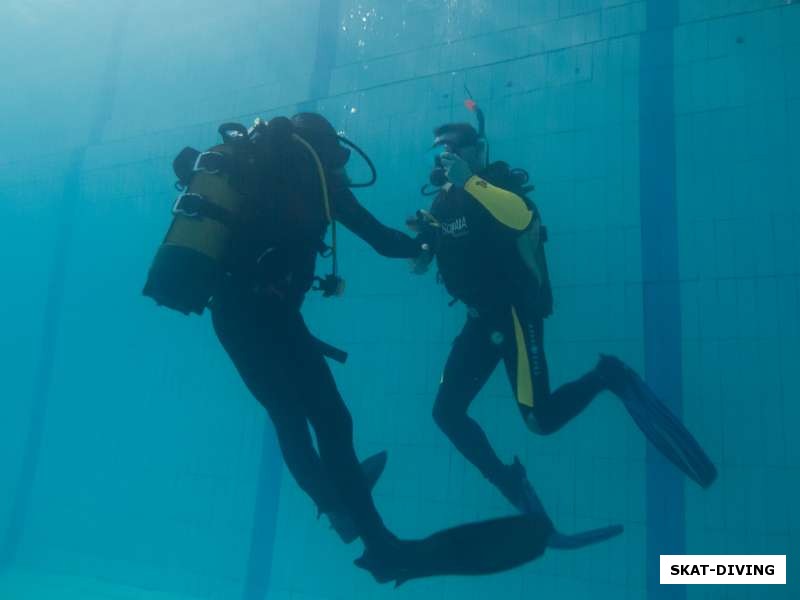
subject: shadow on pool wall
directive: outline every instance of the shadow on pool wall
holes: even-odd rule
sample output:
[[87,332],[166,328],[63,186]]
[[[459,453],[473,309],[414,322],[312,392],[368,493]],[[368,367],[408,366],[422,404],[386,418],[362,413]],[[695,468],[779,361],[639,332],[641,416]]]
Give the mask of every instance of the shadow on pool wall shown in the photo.
[[[642,54],[650,2],[617,0],[327,2],[322,12],[317,1],[236,2],[221,11],[210,2],[153,4],[141,0],[72,8],[56,3],[45,15],[17,1],[0,10],[18,43],[0,65],[32,64],[11,77],[20,93],[3,96],[2,138],[16,141],[0,151],[0,221],[6,224],[0,247],[8,260],[0,312],[6,344],[0,347],[9,402],[0,402],[0,455],[19,457],[0,466],[0,535],[12,571],[87,579],[199,598],[433,598],[721,598],[720,587],[647,591],[645,557],[658,546],[660,515],[653,515],[645,443],[618,402],[605,394],[571,425],[550,438],[532,436],[520,421],[504,374],[499,370],[472,407],[504,461],[518,454],[554,519],[567,532],[623,522],[625,536],[573,554],[552,553],[524,568],[493,577],[440,579],[383,589],[351,564],[360,548],[344,547],[289,476],[278,472],[271,426],[220,350],[207,318],[182,318],[140,297],[145,271],[169,221],[173,156],[183,145],[210,146],[219,123],[317,109],[368,151],[379,169],[378,185],[357,195],[380,220],[396,226],[429,201],[418,194],[429,172],[431,129],[448,120],[472,120],[463,105],[465,84],[486,111],[492,156],[529,170],[550,239],[547,250],[557,307],[547,326],[546,349],[554,386],[592,367],[599,350],[617,354],[643,372],[648,349],[643,295],[641,66],[671,64],[673,93],[675,248],[680,325],[674,366],[682,375],[682,415],[720,468],[720,479],[710,491],[669,487],[685,516],[684,552],[700,554],[783,554],[798,546],[798,524],[791,509],[799,500],[800,447],[788,426],[799,421],[797,364],[800,353],[800,175],[800,82],[800,6],[786,1],[732,0],[726,4],[677,0],[671,60]],[[506,503],[454,449],[434,424],[430,414],[444,360],[465,316],[430,275],[416,279],[403,261],[381,259],[356,237],[342,231],[340,260],[348,291],[343,299],[309,298],[305,311],[313,331],[350,352],[348,365],[333,369],[354,418],[359,455],[389,449],[388,469],[376,488],[376,502],[390,527],[401,536],[418,536],[467,520],[510,514]],[[758,598],[791,598],[791,583],[758,590]],[[253,527],[275,542],[252,545]]]

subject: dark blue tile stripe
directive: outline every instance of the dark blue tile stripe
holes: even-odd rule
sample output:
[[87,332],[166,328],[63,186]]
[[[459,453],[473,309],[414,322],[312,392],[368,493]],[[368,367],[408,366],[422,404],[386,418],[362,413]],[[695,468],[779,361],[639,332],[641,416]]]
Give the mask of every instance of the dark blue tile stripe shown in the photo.
[[[273,432],[269,427],[264,435],[251,547],[248,562],[248,570],[243,600],[264,600],[268,595],[274,546],[282,468],[282,458]],[[316,111],[318,106],[318,100],[329,95],[332,72],[335,66],[337,48],[340,6],[339,0],[320,0],[319,7],[315,60],[309,85],[308,100],[297,105],[297,111]]]
[[282,458],[275,434],[271,426],[267,424],[263,436],[258,478],[255,508],[245,584],[243,591],[243,600],[263,600],[267,597],[270,583],[276,531],[282,472]]
[[58,209],[56,237],[43,318],[43,330],[34,386],[28,430],[20,471],[9,519],[9,525],[0,556],[0,567],[5,567],[15,559],[24,531],[40,458],[43,432],[52,382],[64,292],[65,274],[69,257],[80,188],[80,176],[85,154],[85,147],[73,152],[65,177],[62,196]]
[[[675,131],[673,77],[673,31],[678,19],[678,0],[647,0],[647,30],[641,35],[639,104],[640,116],[640,190],[645,372],[647,381],[669,404],[678,416],[682,411],[682,380],[681,321],[675,158]],[[647,534],[646,551],[648,600],[682,600],[687,596],[684,586],[659,586],[659,554],[680,554],[685,552],[685,516],[683,476],[648,445],[646,485]]]

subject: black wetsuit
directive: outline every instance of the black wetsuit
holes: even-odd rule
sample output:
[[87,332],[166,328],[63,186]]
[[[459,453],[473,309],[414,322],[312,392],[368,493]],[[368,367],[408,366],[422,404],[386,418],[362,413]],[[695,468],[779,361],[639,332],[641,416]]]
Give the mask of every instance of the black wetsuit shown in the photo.
[[[435,421],[464,456],[503,492],[510,471],[497,456],[479,424],[468,415],[468,408],[502,359],[524,420],[534,432],[544,434],[554,432],[583,410],[604,387],[602,379],[592,372],[551,392],[543,341],[543,320],[552,312],[552,298],[541,241],[536,253],[541,275],[537,278],[522,259],[516,243],[519,237],[540,224],[538,212],[521,190],[515,190],[507,168],[493,164],[479,179],[473,178],[464,188],[456,187],[440,191],[430,211],[441,226],[435,248],[440,276],[450,294],[468,306],[468,318],[449,355],[433,411]],[[497,198],[481,203],[471,191],[482,194],[481,179],[505,191]],[[529,224],[522,220],[526,210],[529,214]]]
[[[246,223],[238,230],[227,277],[212,305],[213,322],[216,333],[250,391],[266,409],[273,422],[287,467],[303,490],[312,498],[321,512],[343,511],[352,517],[364,542],[374,547],[391,538],[375,508],[353,447],[353,422],[319,346],[307,328],[300,311],[303,298],[312,285],[315,263],[325,229],[319,178],[307,161],[301,161],[272,181],[251,181],[251,209]],[[405,234],[383,226],[359,204],[348,188],[329,175],[330,203],[336,219],[386,257],[415,257],[419,252],[418,244]],[[308,427],[313,428],[317,443],[316,450]]]

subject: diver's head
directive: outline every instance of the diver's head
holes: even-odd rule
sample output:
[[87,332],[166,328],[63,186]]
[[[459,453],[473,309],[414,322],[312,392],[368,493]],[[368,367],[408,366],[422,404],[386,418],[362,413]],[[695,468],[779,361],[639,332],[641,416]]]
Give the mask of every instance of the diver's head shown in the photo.
[[297,134],[307,141],[316,151],[325,167],[333,171],[342,170],[350,158],[350,150],[340,145],[340,138],[331,123],[324,117],[318,113],[302,112],[291,117],[291,121]]
[[488,157],[486,140],[472,125],[465,123],[452,123],[439,126],[434,131],[434,147],[442,147],[448,151],[456,154],[468,163],[473,172],[480,172],[486,167]]

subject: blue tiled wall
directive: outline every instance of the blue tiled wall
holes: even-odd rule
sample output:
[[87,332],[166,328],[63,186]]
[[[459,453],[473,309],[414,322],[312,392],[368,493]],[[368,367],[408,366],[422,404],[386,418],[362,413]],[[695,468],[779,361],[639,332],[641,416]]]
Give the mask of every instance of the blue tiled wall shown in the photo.
[[[5,141],[0,162],[2,256],[7,257],[0,311],[4,389],[0,410],[0,546],[5,545],[11,511],[20,489],[20,468],[26,447],[44,337],[56,344],[42,431],[43,441],[25,508],[12,568],[118,582],[134,589],[162,590],[194,598],[240,598],[246,585],[262,443],[272,432],[261,410],[246,391],[214,337],[207,319],[185,319],[156,308],[140,294],[147,267],[169,221],[169,206],[174,197],[171,159],[183,145],[208,146],[215,140],[217,123],[299,103],[307,93],[313,42],[294,39],[292,28],[302,7],[309,24],[316,19],[317,2],[296,2],[276,8],[257,1],[232,4],[221,18],[213,3],[127,3],[127,32],[117,38],[119,62],[110,61],[115,25],[126,6],[120,1],[52,6],[48,12],[18,3],[0,9],[4,21],[14,32],[12,83],[18,94],[4,94],[2,136]],[[58,213],[65,197],[77,198],[76,215],[69,220],[65,284],[55,320],[42,325],[53,272],[55,244],[64,228]],[[100,98],[110,85],[115,89],[110,118],[101,120],[102,137],[88,146],[74,186],[64,189],[72,155],[90,140]],[[18,68],[29,61],[33,66],[29,73]]]
[[[684,352],[685,417],[706,432],[710,451],[718,458],[722,475],[718,486],[706,494],[687,489],[687,543],[690,550],[732,554],[745,553],[788,554],[789,573],[797,569],[798,524],[792,513],[800,495],[798,449],[791,427],[799,418],[796,400],[800,391],[796,369],[800,355],[798,242],[797,133],[800,7],[792,2],[739,2],[725,3],[681,3],[681,24],[675,32],[675,86]],[[728,590],[724,598],[789,598],[797,592],[788,589]],[[720,599],[719,589],[690,589],[689,599]]]
[[[172,179],[169,162],[182,145],[211,145],[218,122],[289,113],[310,97],[319,7],[315,0],[228,3],[222,17],[211,0],[189,3],[129,2],[130,20],[115,74],[116,98],[101,140],[87,149],[61,309],[42,451],[16,566],[93,577],[204,598],[240,598],[245,585],[262,440],[270,428],[213,339],[207,319],[182,319],[154,308],[138,296],[147,264],[167,225]],[[551,238],[548,249],[558,308],[546,331],[551,377],[556,386],[592,367],[598,351],[615,352],[641,370],[643,364],[639,166],[639,35],[646,26],[646,2],[622,0],[417,0],[393,3],[340,0],[337,48],[329,91],[316,106],[371,154],[380,171],[379,185],[358,196],[381,220],[397,226],[424,201],[417,191],[428,176],[430,129],[446,120],[471,118],[462,105],[465,83],[486,111],[493,155],[529,169]],[[708,493],[685,486],[688,553],[787,553],[796,572],[799,445],[792,437],[800,388],[796,375],[800,346],[800,225],[796,203],[800,190],[800,6],[787,0],[680,1],[680,24],[674,34],[674,85],[685,419],[720,465],[720,482]],[[645,534],[646,514],[644,443],[618,403],[604,395],[567,429],[549,438],[532,437],[519,419],[504,374],[498,371],[473,407],[505,460],[518,453],[557,523],[568,532],[618,521],[627,527],[623,538],[576,554],[552,554],[501,577],[418,582],[396,591],[380,588],[350,564],[360,549],[344,548],[289,477],[282,478],[270,599],[420,598],[645,598]],[[405,264],[378,258],[364,243],[343,232],[341,263],[349,288],[343,300],[309,299],[306,312],[315,332],[352,353],[348,366],[333,368],[353,415],[360,455],[388,447],[391,459],[375,496],[388,524],[402,536],[418,536],[458,522],[509,513],[504,501],[448,444],[429,418],[441,367],[465,315],[430,278],[412,278]],[[88,139],[121,1],[72,8],[57,4],[46,15],[11,2],[4,19],[19,40],[0,60],[18,93],[3,95],[0,147],[0,250],[7,260],[0,304],[4,395],[16,401],[0,403],[0,456],[22,456],[35,385],[59,208],[71,154]],[[692,589],[689,598],[793,598],[793,588],[755,589]],[[5,528],[19,476],[17,461],[0,464],[0,526]]]
[[[361,3],[345,9],[331,99],[322,103],[329,116],[339,115],[351,135],[368,141],[390,185],[362,197],[381,216],[396,222],[420,204],[415,188],[424,179],[430,157],[423,154],[430,127],[444,120],[468,118],[460,105],[464,82],[487,109],[494,153],[530,168],[537,185],[537,199],[553,234],[550,254],[559,310],[550,325],[548,350],[556,383],[588,368],[597,349],[613,350],[641,368],[642,355],[638,156],[638,38],[645,25],[645,2],[543,2],[496,5],[477,3],[410,3],[373,13]],[[797,358],[796,171],[792,129],[796,130],[797,7],[785,2],[682,3],[674,41],[678,203],[685,418],[721,466],[720,485],[705,494],[687,485],[687,552],[788,552],[798,533],[789,508],[798,499],[796,447],[782,424],[797,389],[785,367]],[[405,535],[423,534],[448,523],[504,512],[505,507],[423,417],[429,413],[441,364],[462,319],[461,309],[442,309],[447,298],[430,282],[416,287],[404,280],[400,268],[384,263],[356,241],[353,259],[344,258],[351,281],[349,299],[337,308],[312,304],[309,311],[318,328],[353,350],[352,364],[338,378],[355,414],[360,445],[364,452],[389,446],[393,459],[376,495],[389,523]],[[473,408],[506,458],[520,452],[557,519],[577,528],[610,519],[626,523],[626,538],[583,556],[546,558],[538,564],[493,580],[432,582],[404,592],[439,597],[515,597],[530,593],[641,598],[644,594],[644,537],[645,515],[642,442],[617,406],[604,397],[568,430],[549,440],[531,438],[517,423],[503,375],[496,377]],[[295,537],[296,505],[293,501],[278,542],[288,555],[277,559],[273,591],[284,597],[378,597],[368,580],[352,588],[352,574],[329,566],[320,580],[288,565],[335,552],[336,541],[315,529]],[[728,455],[751,456],[740,477]],[[728,222],[732,202],[738,206],[742,230]],[[690,597],[721,598],[719,588],[705,588]],[[786,588],[772,588],[765,597],[790,597]],[[625,576],[609,575],[620,561],[626,563]],[[725,313],[736,294],[741,312]],[[756,426],[747,406],[759,405]],[[376,296],[383,306],[370,320]],[[773,206],[782,208],[781,217],[768,217]],[[753,453],[764,445],[771,460]],[[750,597],[743,588],[729,597]],[[746,350],[747,335],[759,341]]]
[[[371,152],[381,170],[381,185],[359,196],[381,218],[396,225],[424,203],[417,190],[426,179],[432,157],[426,153],[433,127],[449,119],[470,120],[462,104],[465,83],[484,108],[494,156],[528,168],[537,187],[536,197],[551,232],[550,257],[558,310],[549,327],[547,344],[554,384],[565,382],[592,366],[599,350],[615,352],[640,365],[642,348],[639,240],[637,119],[638,35],[644,25],[644,3],[452,3],[404,3],[372,11],[362,3],[343,3],[338,58],[329,99],[322,100],[321,109]],[[622,521],[628,529],[625,538],[581,554],[548,556],[530,567],[492,578],[431,581],[395,591],[377,590],[369,578],[348,569],[357,548],[343,555],[336,538],[308,521],[309,504],[293,484],[283,488],[272,592],[275,598],[379,598],[385,593],[406,597],[467,598],[542,596],[583,597],[590,595],[640,598],[644,593],[644,446],[617,404],[605,396],[562,433],[547,439],[532,436],[520,421],[501,369],[472,408],[506,461],[519,454],[557,522],[567,531]],[[464,320],[464,307],[446,308],[448,297],[431,279],[412,280],[405,265],[388,263],[351,236],[342,236],[342,268],[349,281],[347,298],[337,302],[310,300],[307,313],[318,332],[351,350],[351,362],[336,374],[355,418],[357,443],[363,454],[388,447],[390,463],[375,495],[388,524],[402,536],[419,536],[458,522],[509,513],[504,501],[453,449],[433,424],[430,413],[440,373],[451,342]],[[629,569],[612,571],[614,563],[627,563]],[[306,571],[310,560],[318,577]]]

